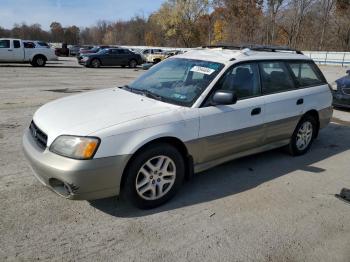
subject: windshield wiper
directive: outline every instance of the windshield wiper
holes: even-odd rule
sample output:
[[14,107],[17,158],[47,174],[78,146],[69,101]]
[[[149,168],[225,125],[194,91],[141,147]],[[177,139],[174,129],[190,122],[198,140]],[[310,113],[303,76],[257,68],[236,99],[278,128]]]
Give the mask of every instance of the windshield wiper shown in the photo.
[[151,98],[161,101],[163,100],[162,96],[160,96],[150,91],[145,89],[140,89],[142,90],[136,90],[138,91],[142,94],[150,98]]
[[131,92],[143,95],[147,97],[155,99],[161,101],[163,100],[163,97],[156,94],[148,90],[144,89],[139,89],[133,88],[127,85],[125,85],[119,88],[126,90],[127,90]]

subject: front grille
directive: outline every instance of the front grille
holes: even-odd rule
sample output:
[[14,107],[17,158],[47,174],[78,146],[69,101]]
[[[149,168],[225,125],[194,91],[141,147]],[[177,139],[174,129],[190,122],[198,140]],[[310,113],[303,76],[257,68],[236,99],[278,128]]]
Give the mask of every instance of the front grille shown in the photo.
[[342,88],[343,93],[347,95],[350,95],[350,88]]
[[43,148],[46,148],[47,144],[47,135],[37,127],[33,121],[32,121],[29,128],[32,136],[38,145]]

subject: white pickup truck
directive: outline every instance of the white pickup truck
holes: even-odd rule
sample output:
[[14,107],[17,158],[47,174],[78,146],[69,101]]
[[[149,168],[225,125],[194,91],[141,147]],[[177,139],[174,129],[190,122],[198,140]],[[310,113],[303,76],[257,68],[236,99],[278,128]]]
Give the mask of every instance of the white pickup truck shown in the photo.
[[54,50],[50,48],[36,44],[36,41],[26,41],[18,39],[0,38],[0,63],[4,62],[25,63],[30,63],[34,67],[44,67],[47,61],[53,61],[57,60],[57,56],[55,54]]

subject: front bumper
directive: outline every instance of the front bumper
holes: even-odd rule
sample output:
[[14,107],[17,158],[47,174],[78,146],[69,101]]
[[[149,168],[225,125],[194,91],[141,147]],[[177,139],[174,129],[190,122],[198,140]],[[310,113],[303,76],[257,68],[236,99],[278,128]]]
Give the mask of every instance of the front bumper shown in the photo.
[[339,107],[350,108],[350,95],[343,94],[340,92],[334,92],[333,95],[333,106]]
[[28,129],[23,136],[23,149],[26,157],[30,163],[35,175],[40,182],[58,194],[66,198],[80,200],[89,200],[103,198],[118,195],[120,191],[120,184],[123,171],[131,155],[124,155],[87,160],[76,160],[60,156],[51,152],[47,148],[43,149],[36,144]]

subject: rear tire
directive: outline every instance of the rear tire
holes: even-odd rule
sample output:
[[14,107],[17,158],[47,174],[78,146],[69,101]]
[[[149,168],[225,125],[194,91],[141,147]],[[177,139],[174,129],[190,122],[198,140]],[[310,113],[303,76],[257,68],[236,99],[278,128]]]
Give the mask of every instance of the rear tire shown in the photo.
[[31,62],[31,65],[34,67],[44,67],[46,64],[47,59],[43,56],[42,55],[39,55],[35,56]]
[[137,207],[143,209],[147,209],[154,208],[163,204],[172,198],[176,193],[182,184],[184,179],[185,167],[184,159],[178,150],[169,144],[160,143],[148,146],[133,158],[126,171],[126,180],[123,189],[123,194],[127,200]]
[[315,118],[310,115],[305,115],[299,122],[294,132],[293,133],[289,146],[288,145],[289,152],[291,155],[296,156],[302,155],[309,151],[310,148],[317,133],[317,129],[318,127]]

